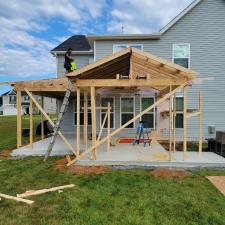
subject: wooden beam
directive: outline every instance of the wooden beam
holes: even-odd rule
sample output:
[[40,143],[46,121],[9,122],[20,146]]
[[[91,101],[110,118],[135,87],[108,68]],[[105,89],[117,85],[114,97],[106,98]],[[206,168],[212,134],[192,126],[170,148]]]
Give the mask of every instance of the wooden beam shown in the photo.
[[183,105],[183,160],[186,160],[187,154],[187,106],[188,102],[187,104],[188,99],[186,98],[188,98],[187,91],[187,87],[188,86],[184,87],[183,92],[183,102],[184,100]]
[[199,116],[200,112],[198,111],[196,112],[194,112],[187,114],[187,119],[197,116]]
[[22,143],[22,128],[21,113],[22,108],[20,107],[22,107],[21,104],[21,90],[17,90],[17,148],[21,147]]
[[13,200],[18,202],[22,202],[30,205],[34,203],[34,201],[29,200],[17,197],[8,195],[1,193],[0,192],[0,197],[7,199]]
[[76,123],[77,136],[76,140],[77,138],[76,143],[76,154],[79,158],[80,150],[80,88],[77,88],[77,104],[76,108],[77,106],[76,112],[77,116],[76,114],[77,118]]
[[99,134],[97,140],[98,143],[101,137],[102,132],[104,128],[104,126],[106,122],[106,120],[108,116],[108,114],[106,113],[103,120],[102,124],[100,128]]
[[[96,106],[95,99],[95,87],[92,86],[91,89],[91,105],[92,121],[92,145],[95,146],[96,144],[96,115],[95,104]],[[93,148],[92,153],[92,159],[95,160],[96,160],[96,148]]]
[[173,152],[176,152],[176,93],[174,93],[173,100]]
[[110,107],[111,109],[110,104],[110,102],[108,102],[108,107],[107,111],[108,117],[108,125],[107,134],[108,138],[107,143],[107,151],[111,150],[110,149],[110,139],[111,141],[110,136],[110,115],[111,117],[110,112]]
[[83,142],[86,147],[87,150],[88,138],[87,130],[88,126],[88,94],[86,90],[84,93],[84,120],[83,135]]
[[30,99],[30,105],[29,109],[30,119],[30,148],[33,148],[33,102],[31,98]]
[[[171,154],[172,150],[172,137],[171,133],[172,125],[172,108],[171,110],[172,104],[172,96],[170,96],[169,101],[169,158],[171,162],[172,159],[172,154],[171,156],[172,152]],[[172,90],[172,86],[170,86],[170,93]]]
[[[188,84],[186,83],[184,83],[184,84],[180,86],[160,99],[150,106],[144,110],[127,122],[119,128],[115,130],[111,133],[110,134],[110,138],[117,134],[122,130],[128,126],[130,124],[134,122],[138,119],[140,118],[145,114],[151,110],[156,107],[167,99],[172,95],[182,88],[186,85]],[[108,136],[107,136],[101,140],[97,143],[89,148],[84,152],[81,153],[79,158],[77,157],[74,159],[69,163],[66,165],[68,166],[72,165],[74,162],[78,161],[78,160],[86,155],[94,149],[96,148],[108,140]]]
[[110,79],[78,79],[74,81],[74,85],[77,87],[91,87],[89,86],[98,87],[137,87],[141,86],[142,87],[161,86],[177,85],[181,85],[186,82],[187,82],[187,80],[181,79],[171,79],[166,78],[160,79],[155,78],[153,79],[148,79],[144,80],[140,79],[128,79],[124,80]]
[[[45,117],[45,118],[49,121],[50,125],[54,127],[55,125],[54,123],[51,119],[39,104],[28,90],[25,88],[24,90],[33,101],[34,103]],[[67,140],[61,132],[59,131],[58,133],[59,135],[70,150],[75,154],[74,149],[72,146]]]
[[70,185],[65,185],[51,188],[47,189],[37,190],[28,191],[22,194],[17,194],[17,197],[22,198],[26,198],[26,197],[39,195],[51,192],[55,192],[56,191],[65,189],[75,187],[75,185],[73,184],[68,184]]
[[202,153],[202,95],[200,91],[199,94],[199,100],[198,98],[199,102],[199,119],[198,117],[199,121],[198,125],[199,141],[199,153]]
[[[41,138],[43,141],[44,137],[44,118],[42,112],[41,114]],[[45,97],[41,96],[41,106],[44,110],[44,98]]]

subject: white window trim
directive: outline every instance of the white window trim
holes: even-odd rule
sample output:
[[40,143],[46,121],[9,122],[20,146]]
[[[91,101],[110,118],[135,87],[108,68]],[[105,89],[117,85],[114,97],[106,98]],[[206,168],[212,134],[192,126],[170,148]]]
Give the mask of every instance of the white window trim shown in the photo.
[[141,47],[141,51],[143,51],[143,44],[135,43],[128,43],[130,44],[126,43],[121,43],[119,44],[113,44],[113,53],[116,53],[115,48],[116,47],[123,45],[127,47],[128,48],[133,45],[140,46]]
[[[110,113],[113,113],[114,118],[113,124],[113,128],[109,128],[111,129],[115,129],[115,96],[107,96],[103,97],[100,97],[100,106],[102,106],[102,99],[105,98],[113,98],[113,108],[114,108],[113,112],[110,110]],[[102,110],[100,110],[100,128],[102,124],[101,125],[102,119]],[[102,127],[104,128],[102,129],[108,129],[106,128]]]
[[[177,93],[176,96],[176,98],[184,98],[183,94],[181,93]],[[183,116],[183,112],[179,111],[175,113],[178,114],[182,114]],[[172,97],[172,104],[174,104],[174,97]],[[175,128],[177,130],[183,130],[183,128]],[[172,126],[173,130],[174,128],[174,125],[173,127],[174,123],[173,121]],[[173,117],[172,119],[174,120]]]
[[[17,104],[17,100],[15,95],[8,95],[8,102],[9,104],[7,105],[13,105]],[[13,96],[14,96],[15,100],[15,103],[10,103],[10,97]]]
[[[155,96],[146,96],[142,95],[141,97],[140,95],[140,112],[142,112],[142,98],[153,98],[154,99],[154,103],[153,104],[155,103]],[[153,114],[154,116],[154,123],[153,121],[154,125],[153,128],[147,128],[150,129],[154,129],[155,131],[155,124],[156,120],[155,111],[155,106],[153,109],[153,112],[149,112],[145,114]],[[142,120],[142,117],[139,119]]]
[[[75,107],[76,101],[76,97],[75,97],[72,102],[73,102],[73,115],[72,113],[73,117],[73,126],[76,127],[77,125],[75,123]],[[82,127],[85,126],[80,124],[81,128]],[[87,126],[91,126],[91,124],[87,124]],[[90,113],[90,112],[89,111],[89,113]],[[87,122],[88,122],[88,121],[87,120]]]
[[[134,108],[133,115],[134,118],[135,114],[135,96],[120,96],[120,117],[119,115],[120,121],[120,126],[122,126],[122,113],[121,109],[122,109],[121,105],[122,101],[122,98],[133,98],[133,110]],[[133,123],[133,126],[134,124],[133,128],[123,128],[126,129],[135,129],[135,120]]]
[[172,50],[172,61],[174,64],[174,58],[175,60],[174,53],[175,45],[188,45],[189,47],[189,53],[188,64],[188,68],[186,69],[190,69],[191,67],[191,44],[189,43],[175,43],[174,45],[173,43]]

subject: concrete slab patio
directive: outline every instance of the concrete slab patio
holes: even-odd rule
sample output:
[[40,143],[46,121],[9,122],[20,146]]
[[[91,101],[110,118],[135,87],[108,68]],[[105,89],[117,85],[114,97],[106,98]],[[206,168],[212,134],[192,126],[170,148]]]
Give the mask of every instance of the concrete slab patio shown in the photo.
[[[169,154],[158,142],[154,142],[150,147],[148,146],[144,147],[143,144],[138,145],[134,146],[131,144],[117,144],[115,139],[111,142],[116,144],[112,146],[109,152],[107,152],[106,144],[101,145],[98,149],[97,154],[97,160],[91,160],[91,153],[82,158],[77,164],[82,165],[107,165],[118,166],[141,167],[169,167],[186,168],[209,167],[213,167],[218,168],[225,167],[225,158],[211,152],[203,152],[200,154],[197,152],[188,152],[187,159],[183,162],[183,152],[178,152],[172,153],[172,161],[169,161]],[[22,147],[13,151],[11,156],[43,156],[47,149],[48,145],[50,141],[50,137],[45,139],[34,143],[32,149],[27,146]],[[57,139],[51,155],[54,156],[62,156],[71,153],[67,148],[59,136]],[[74,147],[75,145],[75,134],[66,134],[65,136]],[[81,151],[84,151],[85,147],[81,145]],[[87,144],[91,147],[91,142]]]

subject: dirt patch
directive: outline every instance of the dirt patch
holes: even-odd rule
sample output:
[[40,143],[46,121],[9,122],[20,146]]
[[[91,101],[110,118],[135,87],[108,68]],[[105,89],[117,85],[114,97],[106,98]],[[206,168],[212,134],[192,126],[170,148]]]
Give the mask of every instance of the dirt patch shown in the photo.
[[101,175],[111,171],[111,168],[110,167],[102,166],[79,166],[75,165],[71,167],[70,171],[74,173],[75,174],[79,175],[86,174],[92,174]]
[[11,152],[13,151],[9,150],[4,150],[0,152],[0,156],[3,157],[11,157]]
[[206,178],[221,192],[224,196],[225,194],[225,176],[210,176]]
[[151,175],[154,175],[152,176],[166,179],[183,179],[187,177],[191,176],[191,173],[184,170],[167,169],[159,168],[161,169],[156,169],[153,171],[151,171]]
[[56,161],[54,165],[54,167],[56,170],[63,171],[67,171],[77,175],[88,174],[92,174],[101,175],[106,173],[110,171],[111,171],[111,167],[101,166],[81,166],[75,165],[68,167],[67,166],[67,160],[66,158],[62,158],[62,159]]

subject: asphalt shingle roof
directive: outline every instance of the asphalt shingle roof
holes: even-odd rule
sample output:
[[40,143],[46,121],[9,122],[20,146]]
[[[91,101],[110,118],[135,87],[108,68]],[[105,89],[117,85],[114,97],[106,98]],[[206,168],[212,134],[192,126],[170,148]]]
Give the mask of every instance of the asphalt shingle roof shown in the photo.
[[91,50],[91,48],[90,44],[87,39],[85,35],[75,35],[73,36],[72,36],[62,43],[56,47],[52,50],[53,52],[56,51],[66,51],[69,49],[67,48],[72,48],[74,52],[75,51],[87,51]]

